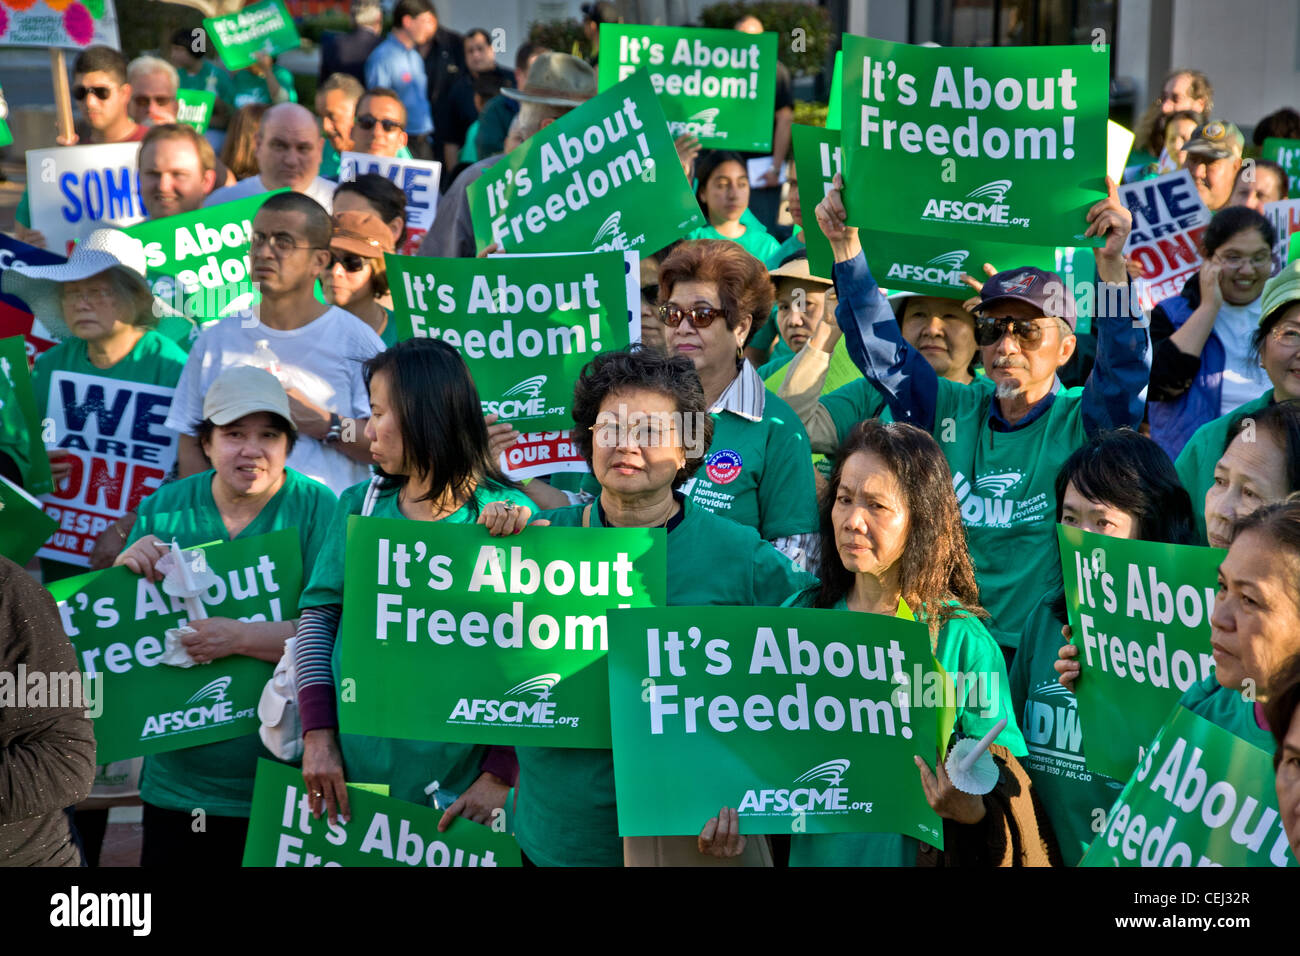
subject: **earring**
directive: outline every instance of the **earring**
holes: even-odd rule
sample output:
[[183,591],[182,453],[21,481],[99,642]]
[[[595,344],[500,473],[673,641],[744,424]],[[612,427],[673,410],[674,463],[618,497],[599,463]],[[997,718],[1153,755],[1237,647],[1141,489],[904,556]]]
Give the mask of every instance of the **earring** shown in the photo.
[[736,358],[739,363],[743,358],[743,348],[738,345],[737,349]]

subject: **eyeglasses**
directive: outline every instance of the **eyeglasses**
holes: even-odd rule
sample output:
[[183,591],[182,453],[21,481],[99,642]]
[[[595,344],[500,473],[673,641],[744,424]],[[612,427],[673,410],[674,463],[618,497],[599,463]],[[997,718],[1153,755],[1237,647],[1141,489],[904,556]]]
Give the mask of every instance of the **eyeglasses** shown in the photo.
[[631,420],[607,419],[589,427],[597,446],[607,448],[616,447],[630,440],[642,448],[653,447],[671,447],[677,444],[675,423],[670,419],[666,420],[655,417],[645,417],[633,416]]
[[277,233],[269,236],[259,232],[254,232],[251,237],[250,246],[251,251],[255,252],[269,243],[273,251],[278,254],[287,254],[296,249],[307,249],[320,248],[309,245],[298,245],[293,236],[287,233]]
[[382,126],[385,132],[390,133],[404,131],[404,125],[397,121],[389,119],[379,119],[370,114],[364,114],[356,118],[355,125],[366,131],[372,131],[377,124]]
[[92,304],[103,304],[112,301],[115,296],[114,292],[111,288],[101,287],[86,289],[75,288],[66,284],[61,287],[60,292],[62,299],[66,302],[74,302],[78,300],[83,300]]
[[981,316],[976,318],[975,329],[976,343],[983,348],[996,344],[1008,330],[1014,335],[1020,348],[1025,349],[1036,349],[1043,339],[1043,328],[1036,319],[1015,319],[1007,317],[995,317]]
[[97,99],[101,101],[106,101],[112,94],[114,87],[104,86],[85,86],[79,84],[73,87],[72,92],[73,97],[78,101],[84,101],[88,95],[92,95]]
[[1300,327],[1289,325],[1283,326],[1279,325],[1273,328],[1269,334],[1270,338],[1284,348],[1290,350],[1300,349]]
[[1271,254],[1260,253],[1248,258],[1238,255],[1215,256],[1221,264],[1232,270],[1240,270],[1248,264],[1257,271],[1266,267],[1271,268],[1272,262]]
[[144,94],[133,95],[133,102],[136,106],[145,107],[152,105],[163,107],[171,106],[175,101],[175,97],[166,95],[149,96]]
[[357,273],[363,270],[368,264],[367,259],[355,253],[338,253],[331,250],[331,269],[336,265],[342,265],[345,271],[349,273]]
[[673,305],[661,305],[658,309],[658,313],[661,320],[665,325],[675,328],[685,319],[689,319],[691,326],[697,329],[707,328],[716,319],[725,319],[727,313],[721,309],[710,307],[689,309],[685,310]]

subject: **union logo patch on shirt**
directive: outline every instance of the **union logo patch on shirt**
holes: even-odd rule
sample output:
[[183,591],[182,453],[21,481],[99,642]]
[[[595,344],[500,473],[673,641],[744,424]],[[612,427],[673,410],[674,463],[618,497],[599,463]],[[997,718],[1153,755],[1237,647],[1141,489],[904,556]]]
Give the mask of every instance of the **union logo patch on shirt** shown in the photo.
[[741,472],[743,463],[740,454],[734,450],[728,449],[723,449],[712,453],[707,458],[705,464],[706,474],[710,481],[719,484],[727,484],[735,480]]

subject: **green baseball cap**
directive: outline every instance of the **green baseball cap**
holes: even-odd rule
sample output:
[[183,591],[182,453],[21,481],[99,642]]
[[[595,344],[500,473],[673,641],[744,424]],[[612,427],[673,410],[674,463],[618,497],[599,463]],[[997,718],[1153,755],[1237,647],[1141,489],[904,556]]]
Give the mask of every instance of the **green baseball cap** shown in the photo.
[[1244,148],[1244,136],[1235,124],[1223,120],[1211,119],[1196,129],[1184,148],[1185,152],[1198,154],[1213,159],[1241,158]]
[[1295,259],[1288,263],[1279,273],[1268,280],[1261,295],[1261,325],[1278,310],[1300,300],[1300,259]]

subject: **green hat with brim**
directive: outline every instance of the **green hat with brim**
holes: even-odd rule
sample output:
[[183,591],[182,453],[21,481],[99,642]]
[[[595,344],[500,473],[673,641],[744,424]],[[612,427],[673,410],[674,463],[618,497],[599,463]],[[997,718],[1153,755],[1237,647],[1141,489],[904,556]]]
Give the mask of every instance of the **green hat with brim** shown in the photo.
[[1261,325],[1265,322],[1278,310],[1300,300],[1300,258],[1290,262],[1276,275],[1269,279],[1264,288],[1261,298]]

